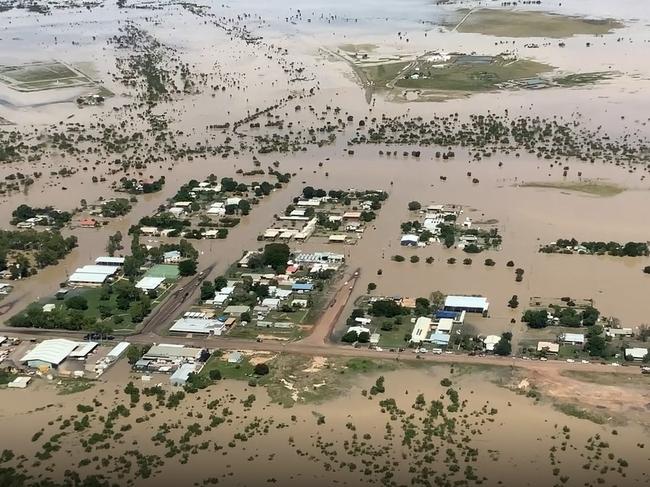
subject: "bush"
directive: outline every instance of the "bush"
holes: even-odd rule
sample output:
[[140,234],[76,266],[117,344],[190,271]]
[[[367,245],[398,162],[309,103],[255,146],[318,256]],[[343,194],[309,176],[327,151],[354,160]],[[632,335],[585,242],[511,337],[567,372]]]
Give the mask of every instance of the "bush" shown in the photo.
[[470,258],[466,258],[463,260],[463,264],[466,265],[471,265],[472,263],[472,259]]
[[413,263],[418,263],[420,259],[419,258],[418,256],[414,255],[410,257],[410,262]]
[[421,203],[417,201],[412,201],[408,203],[408,209],[411,211],[416,211],[421,209]]
[[220,371],[217,369],[213,369],[209,371],[209,378],[214,381],[219,380],[221,380],[222,376]]
[[348,331],[348,332],[344,334],[341,340],[345,343],[354,343],[358,341],[358,335],[356,331]]
[[650,266],[646,266],[645,268],[644,266],[643,272],[647,274],[650,274]]
[[514,262],[511,260],[507,262],[506,266],[509,267],[514,267],[515,263],[514,265]]
[[398,262],[402,262],[406,259],[403,256],[399,255],[394,255],[392,258],[393,261]]
[[71,309],[82,310],[88,310],[88,304],[87,299],[83,296],[79,295],[77,296],[73,296],[65,301],[67,307]]
[[372,292],[373,291],[377,288],[377,285],[374,283],[372,282],[368,284],[367,289],[368,293]]
[[254,369],[254,373],[259,376],[263,376],[268,374],[270,371],[269,366],[265,363],[259,363],[255,365]]
[[495,266],[495,262],[493,259],[487,258],[484,263],[485,265],[490,267]]

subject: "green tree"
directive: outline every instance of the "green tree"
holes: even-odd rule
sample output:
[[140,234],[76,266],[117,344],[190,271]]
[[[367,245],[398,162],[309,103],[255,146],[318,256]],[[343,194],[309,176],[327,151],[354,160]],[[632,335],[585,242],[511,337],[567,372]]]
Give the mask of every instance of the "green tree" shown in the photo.
[[416,211],[421,209],[421,203],[417,201],[412,201],[408,203],[408,209],[411,211]]
[[215,287],[212,282],[208,280],[204,280],[201,285],[200,298],[203,301],[214,299],[215,295]]
[[511,354],[512,350],[511,342],[510,341],[512,337],[511,333],[507,332],[502,334],[500,341],[496,343],[494,349],[494,353],[501,356],[506,356]]
[[88,301],[84,296],[80,295],[76,295],[69,298],[65,301],[67,307],[71,309],[82,310],[88,310]]
[[187,259],[180,261],[178,265],[179,273],[182,276],[190,276],[196,274],[197,270],[197,261],[190,259]]
[[283,243],[272,243],[265,246],[262,256],[262,260],[263,264],[272,268],[278,273],[284,272],[285,269],[290,256],[290,249],[288,245]]
[[268,374],[270,371],[269,366],[265,363],[259,363],[255,365],[254,369],[254,373],[259,376],[263,376]]
[[352,330],[344,334],[341,339],[344,343],[353,343],[358,341],[358,335],[356,331]]

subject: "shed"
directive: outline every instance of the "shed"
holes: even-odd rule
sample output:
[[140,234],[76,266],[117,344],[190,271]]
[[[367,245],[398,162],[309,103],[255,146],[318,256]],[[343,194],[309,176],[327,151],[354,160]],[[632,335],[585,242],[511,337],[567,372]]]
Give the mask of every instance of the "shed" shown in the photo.
[[647,348],[641,348],[638,347],[634,348],[625,348],[625,355],[626,359],[636,361],[641,361],[648,355],[649,351]]
[[242,355],[241,353],[237,351],[233,351],[228,354],[228,358],[227,359],[228,363],[234,363],[236,364],[241,362],[242,360]]
[[229,306],[225,308],[224,313],[237,317],[239,317],[244,313],[250,312],[250,308],[249,306],[241,305],[232,305],[234,306]]
[[304,292],[312,291],[314,286],[313,283],[300,283],[296,282],[298,283],[293,283],[292,288],[293,291]]
[[38,344],[25,355],[21,358],[20,362],[26,362],[28,366],[36,368],[41,367],[56,367],[66,359],[79,344],[73,341],[65,339],[53,339],[46,340]]
[[170,377],[170,382],[172,386],[181,387],[185,386],[190,374],[196,372],[196,364],[190,363],[182,363],[178,368]]
[[150,291],[155,290],[165,281],[165,277],[144,277],[134,285],[135,287],[144,291]]
[[112,349],[107,353],[107,358],[112,361],[118,360],[123,353],[127,350],[130,345],[130,342],[120,342]]
[[488,311],[489,303],[485,297],[477,296],[461,296],[451,295],[446,297],[444,307],[444,311],[462,311],[484,313]]
[[411,234],[406,234],[401,237],[400,244],[403,246],[417,246],[419,241],[419,237],[417,235]]
[[564,333],[559,336],[559,340],[565,343],[577,345],[583,345],[585,342],[585,334],[569,333]]

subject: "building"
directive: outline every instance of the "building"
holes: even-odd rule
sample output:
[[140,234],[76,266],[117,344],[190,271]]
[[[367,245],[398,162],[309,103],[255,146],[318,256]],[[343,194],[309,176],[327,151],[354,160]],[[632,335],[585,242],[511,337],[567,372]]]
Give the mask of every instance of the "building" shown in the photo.
[[449,345],[450,335],[442,333],[434,332],[428,337],[427,341],[433,344],[438,346],[445,347]]
[[187,318],[185,317],[178,320],[170,327],[169,331],[173,333],[188,333],[206,335],[216,335],[218,336],[222,334],[226,326],[224,322],[215,319],[195,318]]
[[635,348],[625,348],[625,358],[628,360],[641,361],[648,355],[649,351],[647,348]]
[[227,359],[228,363],[232,363],[236,364],[241,363],[241,362],[243,358],[241,353],[237,351],[233,351],[228,354],[228,358]]
[[361,217],[361,212],[357,211],[347,211],[342,215],[342,219],[345,220],[359,220]]
[[574,345],[584,345],[585,341],[585,334],[569,333],[562,333],[558,338],[562,343]]
[[176,264],[180,262],[182,258],[180,251],[176,250],[172,250],[174,251],[169,251],[164,253],[163,256],[163,262],[166,264]]
[[164,277],[144,277],[136,283],[135,287],[142,290],[146,292],[153,291],[157,289],[164,283],[165,279]]
[[539,341],[537,345],[537,352],[543,352],[557,354],[559,351],[559,344],[557,343],[543,341]]
[[444,311],[454,311],[458,312],[463,311],[477,313],[487,313],[489,307],[489,303],[485,297],[475,296],[457,296],[451,295],[446,297],[444,307]]
[[413,330],[411,334],[411,342],[416,343],[420,343],[426,340],[427,334],[429,333],[432,323],[432,319],[425,317],[419,317],[416,321]]
[[606,328],[606,336],[614,338],[619,337],[629,337],[633,336],[633,330],[630,328]]
[[447,318],[443,318],[438,321],[438,322],[436,326],[436,332],[441,333],[447,333],[447,334],[451,333],[454,323],[453,319]]
[[250,307],[245,305],[232,305],[234,306],[229,306],[225,308],[224,313],[233,316],[237,317],[241,317],[242,314],[250,312]]
[[161,344],[153,346],[146,352],[142,358],[147,361],[160,362],[190,362],[197,361],[201,355],[202,349],[173,344]]
[[119,269],[119,266],[99,265],[87,265],[80,268],[77,268],[73,274],[67,279],[70,284],[84,285],[101,285],[110,277],[114,276]]
[[329,236],[328,241],[331,243],[345,243],[347,238],[346,235],[340,235],[336,234],[338,235],[333,235]]
[[500,342],[501,338],[500,336],[494,335],[488,335],[483,339],[483,343],[485,347],[486,351],[488,351],[493,352],[496,345],[496,344]]
[[299,264],[313,264],[318,263],[339,264],[344,262],[345,258],[343,254],[336,253],[330,252],[315,252],[313,253],[299,253],[294,256],[293,261]]
[[419,238],[417,235],[411,234],[407,234],[402,236],[400,241],[400,245],[405,246],[417,246],[419,242]]
[[305,283],[297,282],[292,284],[292,291],[294,291],[300,293],[308,292],[312,291],[314,287],[313,283]]
[[65,339],[53,339],[46,340],[38,344],[31,350],[27,354],[22,357],[20,361],[27,364],[31,368],[47,369],[56,368],[78,347],[79,343]]
[[191,373],[197,373],[197,364],[191,363],[182,363],[170,377],[170,382],[172,386],[181,387],[185,386],[188,380]]
[[124,265],[125,259],[124,257],[118,257],[102,256],[95,259],[95,265],[100,265],[114,267],[120,267]]
[[97,226],[98,226],[98,221],[92,218],[86,218],[88,219],[83,219],[79,221],[79,225],[83,228],[93,228]]
[[116,361],[120,358],[122,354],[126,352],[131,343],[125,342],[120,342],[112,349],[107,353],[106,357],[111,361]]

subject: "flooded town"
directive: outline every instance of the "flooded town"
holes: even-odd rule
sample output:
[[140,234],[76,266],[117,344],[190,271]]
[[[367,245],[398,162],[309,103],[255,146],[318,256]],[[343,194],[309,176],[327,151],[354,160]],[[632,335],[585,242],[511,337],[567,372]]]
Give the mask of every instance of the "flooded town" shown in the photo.
[[650,484],[650,228],[649,31],[650,14],[642,1],[585,0],[518,2],[400,0],[389,2],[231,0],[222,2],[0,0],[0,345],[0,486],[288,485],[587,486],[641,486]]

